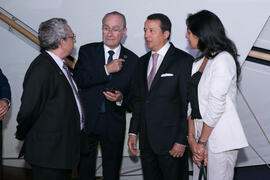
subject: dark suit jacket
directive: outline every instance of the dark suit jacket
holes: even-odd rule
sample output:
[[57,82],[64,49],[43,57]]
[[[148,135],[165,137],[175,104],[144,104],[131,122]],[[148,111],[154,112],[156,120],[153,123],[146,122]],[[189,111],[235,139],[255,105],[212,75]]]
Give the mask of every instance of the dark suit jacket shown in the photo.
[[16,138],[20,140],[24,140],[24,143],[21,154],[24,154],[25,160],[32,164],[43,167],[63,169],[72,169],[78,164],[80,155],[80,121],[80,117],[75,98],[71,86],[63,73],[51,56],[45,52],[42,52],[31,64],[26,73],[23,85],[23,92],[21,100],[22,103],[17,117],[18,125],[17,127]]
[[0,99],[4,98],[9,100],[10,102],[11,100],[11,93],[10,86],[8,82],[8,80],[4,74],[2,72],[0,68]]
[[134,75],[136,63],[139,58],[132,52],[121,45],[120,58],[126,59],[123,65],[122,70],[107,77],[104,67],[105,63],[104,50],[104,44],[101,42],[98,43],[93,43],[87,44],[81,47],[79,51],[79,56],[74,71],[74,78],[81,89],[80,93],[82,98],[85,109],[86,119],[86,129],[88,133],[93,131],[97,123],[98,117],[100,110],[101,105],[105,98],[102,92],[106,87],[113,88],[122,92],[123,96],[123,102],[121,106],[117,106],[115,102],[111,102],[105,99],[106,113],[106,124],[103,125],[105,132],[107,132],[108,136],[114,140],[122,140],[124,136],[126,119],[125,114],[126,108],[129,103],[130,97],[130,91],[132,87],[133,82],[132,81]]
[[[181,144],[187,144],[186,138],[187,136],[187,82],[190,77],[193,60],[193,57],[186,53],[176,48],[175,48],[172,43],[164,58],[154,78],[150,91],[148,91],[147,82],[147,69],[151,54],[150,52],[140,58],[140,59],[136,73],[134,93],[134,107],[129,132],[130,133],[140,134],[139,138],[140,142],[140,149],[144,150],[144,141],[147,136],[151,146],[155,153],[160,154],[165,154],[169,152],[173,146],[174,142],[177,142]],[[165,72],[170,74],[173,76],[166,76]]]

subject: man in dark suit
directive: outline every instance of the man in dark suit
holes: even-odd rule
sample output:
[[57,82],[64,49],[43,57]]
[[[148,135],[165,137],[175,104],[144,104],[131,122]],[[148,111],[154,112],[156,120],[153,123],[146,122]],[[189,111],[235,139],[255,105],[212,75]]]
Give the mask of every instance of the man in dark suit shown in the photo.
[[2,72],[0,68],[0,180],[2,177],[2,121],[6,115],[10,106],[11,98],[11,93],[10,86],[8,82],[8,80],[4,74]]
[[8,111],[10,105],[11,99],[11,93],[10,86],[8,82],[8,80],[4,74],[3,75],[1,68],[0,70],[0,120],[4,119],[5,116]]
[[74,71],[74,77],[81,89],[81,96],[85,106],[86,122],[86,131],[88,136],[90,151],[90,155],[81,156],[81,160],[78,173],[79,180],[85,179],[86,180],[94,179],[96,169],[97,147],[100,142],[102,155],[103,178],[106,180],[114,180],[119,178],[122,156],[126,122],[126,111],[130,98],[130,91],[132,87],[132,78],[134,73],[138,58],[139,57],[119,43],[126,33],[126,21],[124,15],[115,11],[105,15],[102,21],[102,26],[103,42],[93,43],[87,44],[81,47],[79,51],[79,56]]
[[134,89],[134,107],[129,132],[129,138],[128,143],[129,149],[135,156],[138,152],[136,145],[136,135],[139,134],[140,145],[140,149],[144,179],[149,180],[178,180],[187,178],[187,158],[185,152],[187,132],[187,82],[190,76],[193,59],[190,55],[176,48],[169,41],[171,30],[171,23],[168,17],[162,14],[151,14],[147,19],[144,25],[145,39],[146,45],[151,51],[141,57],[138,66],[136,73]]
[[78,165],[80,157],[80,132],[83,127],[83,113],[81,104],[78,95],[77,88],[63,59],[71,54],[75,41],[75,36],[70,27],[65,19],[58,18],[54,18],[40,24],[38,35],[41,49],[41,54],[32,62],[25,75],[23,86],[23,92],[21,100],[21,106],[17,118],[18,125],[17,127],[16,138],[20,140],[24,140],[23,146],[19,155],[24,155],[24,159],[29,162],[32,167],[33,176],[35,180],[48,180],[52,179],[63,180],[71,179],[71,175],[72,169]]
[[1,68],[0,70],[0,120],[4,119],[5,116],[8,111],[10,105],[11,99],[11,95],[10,84],[9,86],[8,80],[4,74],[3,75]]

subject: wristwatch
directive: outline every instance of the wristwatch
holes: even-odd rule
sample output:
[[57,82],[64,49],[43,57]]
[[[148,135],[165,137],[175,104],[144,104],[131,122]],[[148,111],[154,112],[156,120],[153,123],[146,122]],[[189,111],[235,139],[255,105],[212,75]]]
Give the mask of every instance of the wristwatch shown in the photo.
[[198,139],[198,144],[202,144],[202,145],[206,146],[207,142],[203,142],[199,140]]

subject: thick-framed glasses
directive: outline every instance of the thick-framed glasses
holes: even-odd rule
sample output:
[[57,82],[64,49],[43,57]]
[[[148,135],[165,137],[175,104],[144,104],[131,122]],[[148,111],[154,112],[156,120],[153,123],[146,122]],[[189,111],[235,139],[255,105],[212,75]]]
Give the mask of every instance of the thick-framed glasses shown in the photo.
[[71,35],[66,37],[69,38],[73,38],[71,39],[76,40],[76,35],[74,33]]
[[104,32],[111,32],[109,31],[113,32],[118,33],[122,31],[124,29],[118,26],[112,27],[112,28],[106,25],[102,25],[104,26],[102,28]]

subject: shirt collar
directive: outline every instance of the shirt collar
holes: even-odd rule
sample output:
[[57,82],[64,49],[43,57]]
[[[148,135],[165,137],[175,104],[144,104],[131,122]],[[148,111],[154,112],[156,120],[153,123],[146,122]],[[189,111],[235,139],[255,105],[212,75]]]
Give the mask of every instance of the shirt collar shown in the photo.
[[169,40],[161,49],[156,52],[152,51],[151,55],[152,54],[157,53],[163,57],[165,56],[170,46]]
[[60,68],[61,69],[62,69],[64,61],[59,57],[53,53],[49,51],[46,50],[46,52],[50,55]]
[[110,50],[113,50],[115,54],[119,54],[120,52],[121,47],[120,44],[114,49],[110,49],[108,46],[104,44],[104,51],[107,52]]

